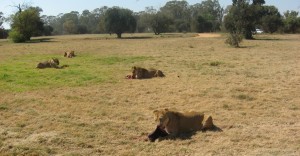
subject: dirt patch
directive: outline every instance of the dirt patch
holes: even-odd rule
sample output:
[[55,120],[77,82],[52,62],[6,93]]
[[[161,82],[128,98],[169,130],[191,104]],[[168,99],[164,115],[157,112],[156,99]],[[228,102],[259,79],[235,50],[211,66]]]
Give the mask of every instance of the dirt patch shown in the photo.
[[200,33],[199,35],[198,33],[198,36],[195,37],[208,38],[214,38],[221,37],[221,34],[207,33]]

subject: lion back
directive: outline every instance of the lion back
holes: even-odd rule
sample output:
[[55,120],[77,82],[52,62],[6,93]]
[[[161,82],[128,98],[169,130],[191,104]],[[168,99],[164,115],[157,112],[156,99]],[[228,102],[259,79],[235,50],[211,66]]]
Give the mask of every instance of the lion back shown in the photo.
[[178,128],[179,126],[179,131],[184,133],[185,132],[195,131],[202,130],[203,125],[204,115],[203,113],[195,112],[187,112],[183,113],[178,113],[180,123],[179,121],[179,123]]
[[164,77],[165,76],[161,70],[157,70],[152,68],[150,69],[149,70],[149,76],[152,77]]
[[60,61],[56,58],[53,58],[47,61],[38,63],[36,68],[41,68],[39,69],[48,68],[58,68],[59,62]]

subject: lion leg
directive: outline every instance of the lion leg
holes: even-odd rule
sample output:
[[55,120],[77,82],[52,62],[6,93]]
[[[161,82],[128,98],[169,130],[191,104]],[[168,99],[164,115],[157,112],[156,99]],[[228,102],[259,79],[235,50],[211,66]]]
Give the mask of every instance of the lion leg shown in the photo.
[[206,119],[202,129],[204,131],[211,129],[213,129],[214,123],[213,125],[213,120],[211,116],[207,116],[209,117]]

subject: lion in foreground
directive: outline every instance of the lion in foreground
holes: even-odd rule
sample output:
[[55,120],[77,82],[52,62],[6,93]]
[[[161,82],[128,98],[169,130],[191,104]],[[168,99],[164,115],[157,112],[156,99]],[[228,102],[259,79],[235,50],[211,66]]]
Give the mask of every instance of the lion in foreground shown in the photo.
[[132,74],[131,78],[134,79],[145,79],[155,77],[163,77],[165,76],[161,70],[151,69],[148,70],[144,68],[138,67],[134,67],[136,66],[132,67]]
[[66,52],[64,53],[64,57],[71,58],[75,57],[76,56],[74,51],[69,51],[71,52]]
[[59,66],[59,60],[57,58],[54,58],[50,59],[50,60],[38,63],[36,68],[42,69],[47,68],[52,68],[61,69],[65,67],[68,67],[68,65]]
[[213,130],[215,127],[213,123],[213,120],[211,116],[206,116],[205,114],[197,112],[192,111],[188,112],[179,112],[172,110],[167,109],[164,109],[160,110],[155,110],[154,112],[155,116],[155,120],[158,124],[157,126],[161,129],[167,132],[171,137],[175,137],[179,135],[179,134],[186,133],[194,131],[200,131],[198,130],[204,131],[209,130]]

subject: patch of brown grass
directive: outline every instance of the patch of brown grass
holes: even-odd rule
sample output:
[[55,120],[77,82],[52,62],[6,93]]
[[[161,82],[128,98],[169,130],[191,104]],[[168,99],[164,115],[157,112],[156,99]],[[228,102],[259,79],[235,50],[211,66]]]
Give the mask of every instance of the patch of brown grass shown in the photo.
[[[43,89],[16,93],[12,92],[0,92],[0,155],[138,155],[299,155],[300,147],[300,108],[299,104],[300,80],[299,35],[258,35],[259,40],[244,41],[241,48],[235,49],[224,44],[224,38],[165,37],[125,39],[114,39],[99,35],[80,35],[76,36],[63,36],[55,37],[47,42],[20,44],[14,44],[1,41],[0,61],[10,60],[16,56],[37,54],[54,55],[62,55],[65,50],[75,50],[77,55],[89,54],[99,58],[113,55],[146,56],[154,58],[133,64],[148,68],[152,67],[160,69],[166,74],[166,78],[157,78],[142,80],[132,80],[124,79],[125,75],[130,74],[130,68],[132,64],[125,66],[117,64],[109,67],[118,69],[119,73],[113,73],[119,80],[114,83],[105,83],[74,87],[67,87]],[[187,139],[165,140],[153,143],[143,141],[146,135],[155,129],[155,124],[152,111],[156,109],[170,107],[183,110],[193,110],[202,111],[213,116],[216,125],[223,129],[223,132],[198,132]]]
[[208,38],[214,38],[221,37],[221,34],[217,33],[199,33],[198,36],[195,37]]

